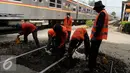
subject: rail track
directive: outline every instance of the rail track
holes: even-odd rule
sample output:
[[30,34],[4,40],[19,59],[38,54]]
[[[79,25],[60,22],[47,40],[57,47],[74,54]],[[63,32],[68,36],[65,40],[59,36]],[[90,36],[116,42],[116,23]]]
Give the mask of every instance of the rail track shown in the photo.
[[[27,55],[31,53],[33,53],[42,49],[45,49],[46,47],[47,46],[42,46],[42,47],[35,49],[25,53],[21,54],[17,56],[13,56],[6,59],[7,60],[0,61],[0,64],[2,64],[5,70],[9,70],[7,69],[11,68],[12,62],[11,60],[16,59],[23,56]],[[59,60],[55,62],[49,66],[44,69],[40,72],[38,73],[44,73],[57,64],[62,61],[67,57],[65,56],[63,57]],[[8,67],[5,66],[8,64]]]
[[[3,60],[3,61],[0,61],[0,63],[2,63],[4,67],[6,64],[8,64],[8,67],[4,68],[7,69],[10,68],[10,65],[13,64],[11,63],[11,60],[16,59],[24,56],[30,54],[30,53],[35,53],[37,51],[41,50],[46,48],[46,46],[43,46],[39,48],[37,48],[28,52],[25,52],[25,53],[15,56],[14,57],[12,56],[12,57],[7,58],[9,59]],[[56,68],[54,66],[58,66],[59,63],[62,61],[66,60],[67,57],[65,56],[60,59],[57,61],[50,64],[50,65],[42,69],[40,71],[37,71],[38,73],[46,73],[47,72],[48,73],[49,70],[53,69],[53,68]],[[116,59],[115,61],[112,60],[109,62],[109,66],[105,65],[106,67],[110,67],[108,68],[108,73],[116,73],[116,72],[119,72],[120,73],[118,70],[117,71],[115,67],[118,67],[116,66],[116,62],[115,61],[117,61]],[[79,48],[83,46],[83,44]],[[73,73],[76,73],[76,72],[73,72]],[[122,73],[125,73],[125,72],[122,72]],[[69,71],[69,69],[67,69]],[[68,72],[71,73],[71,72]],[[95,72],[98,73],[98,72]],[[118,63],[118,62],[117,62]],[[120,63],[120,62],[119,62]],[[42,68],[42,67],[41,68]],[[100,68],[100,67],[99,67]],[[99,69],[100,70],[100,69]],[[51,72],[50,72],[51,73]],[[100,72],[99,73],[100,73]]]

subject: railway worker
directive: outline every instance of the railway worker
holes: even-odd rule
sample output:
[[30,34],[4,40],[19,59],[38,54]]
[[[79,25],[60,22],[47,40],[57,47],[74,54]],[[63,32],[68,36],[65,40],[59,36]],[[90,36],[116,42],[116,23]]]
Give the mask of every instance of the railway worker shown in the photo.
[[57,60],[64,56],[65,52],[65,43],[67,39],[68,35],[66,27],[63,26],[59,24],[55,24],[57,25],[54,25],[53,29],[55,33],[54,42],[54,46],[52,50],[52,52],[55,56],[56,54],[56,59],[54,60]]
[[88,34],[85,28],[77,28],[74,32],[71,38],[68,51],[69,57],[72,58],[73,50],[79,47],[84,40],[84,44],[85,52],[86,58],[88,55],[88,50],[90,49],[90,45],[89,38]]
[[44,50],[49,54],[51,54],[50,49],[52,46],[53,48],[54,42],[55,33],[53,29],[52,28],[48,30],[48,40],[47,49]]
[[64,19],[64,26],[67,28],[68,36],[67,42],[69,42],[70,37],[72,28],[72,16],[71,18],[70,13],[67,13],[65,18]]
[[34,24],[30,23],[26,20],[21,20],[21,25],[18,25],[17,27],[22,30],[19,34],[18,36],[17,34],[17,38],[18,38],[22,35],[24,35],[24,42],[27,43],[28,41],[28,36],[31,32],[37,46],[38,47],[40,47],[39,41],[37,37],[37,28]]
[[105,7],[102,3],[102,1],[98,1],[97,3],[96,1],[93,9],[97,12],[98,12],[98,14],[94,23],[90,37],[91,39],[91,46],[89,56],[89,66],[88,64],[89,70],[90,72],[94,72],[93,71],[96,66],[96,60],[98,53],[100,45],[103,39],[107,39],[108,31],[108,14],[104,8]]

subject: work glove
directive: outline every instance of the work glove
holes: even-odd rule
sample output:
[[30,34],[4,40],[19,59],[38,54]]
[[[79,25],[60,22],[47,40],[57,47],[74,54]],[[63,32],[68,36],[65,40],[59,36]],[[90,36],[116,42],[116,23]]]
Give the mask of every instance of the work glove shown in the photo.
[[45,52],[48,53],[50,55],[52,55],[52,53],[48,50]]
[[16,40],[15,38],[15,43],[18,44],[20,43],[20,38],[17,36]]
[[45,49],[45,52],[49,54],[50,56],[52,54],[49,49],[48,51],[46,47]]

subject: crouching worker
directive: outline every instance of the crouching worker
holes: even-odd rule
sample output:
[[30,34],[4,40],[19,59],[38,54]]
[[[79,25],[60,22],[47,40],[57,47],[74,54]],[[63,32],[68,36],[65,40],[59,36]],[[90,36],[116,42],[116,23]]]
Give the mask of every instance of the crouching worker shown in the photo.
[[54,44],[55,33],[53,29],[49,29],[48,32],[48,41],[47,48],[45,50],[47,53],[51,55],[51,48],[53,48]]
[[54,46],[52,50],[52,54],[54,54],[56,56],[55,61],[60,59],[60,58],[64,56],[65,52],[65,43],[67,39],[68,35],[66,28],[67,27],[61,26],[63,25],[56,24],[53,28],[53,29],[55,33],[54,40],[53,39],[54,43],[53,46]]
[[77,28],[74,32],[71,38],[71,40],[69,46],[68,53],[70,58],[72,58],[73,50],[74,50],[80,46],[83,41],[84,41],[85,54],[87,58],[88,54],[88,51],[90,47],[89,37],[85,28]]
[[19,23],[16,27],[21,30],[22,30],[19,34],[18,36],[17,34],[17,38],[18,38],[22,35],[24,35],[24,42],[27,43],[28,41],[28,36],[31,32],[32,33],[33,39],[34,39],[37,46],[38,47],[40,47],[39,41],[37,37],[37,28],[34,24],[30,23],[26,20],[27,21],[21,20],[21,26]]

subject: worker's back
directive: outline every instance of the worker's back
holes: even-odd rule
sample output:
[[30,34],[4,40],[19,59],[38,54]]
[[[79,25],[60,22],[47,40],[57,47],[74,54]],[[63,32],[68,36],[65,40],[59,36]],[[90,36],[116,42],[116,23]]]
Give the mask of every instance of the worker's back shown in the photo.
[[23,23],[22,26],[22,30],[25,32],[30,32],[30,33],[34,31],[36,28],[36,26],[34,24],[30,23]]
[[71,39],[73,39],[84,40],[84,36],[86,32],[87,32],[85,28],[77,28],[74,32]]

